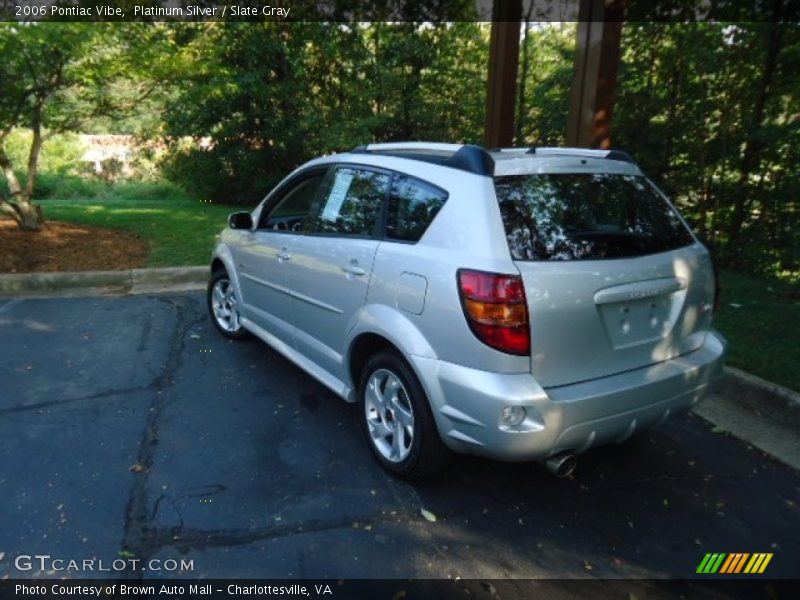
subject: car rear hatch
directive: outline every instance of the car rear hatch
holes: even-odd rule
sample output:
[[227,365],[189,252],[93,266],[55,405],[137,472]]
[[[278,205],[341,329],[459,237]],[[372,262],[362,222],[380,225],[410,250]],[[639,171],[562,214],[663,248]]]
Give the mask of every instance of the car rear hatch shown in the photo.
[[538,173],[518,166],[505,176],[499,162],[495,185],[512,257],[523,279],[529,312],[531,335],[531,371],[542,386],[555,387],[611,375],[665,361],[701,347],[711,320],[714,288],[713,271],[706,249],[696,242],[672,206],[634,166],[613,161],[561,159],[553,162],[549,171],[537,164]]

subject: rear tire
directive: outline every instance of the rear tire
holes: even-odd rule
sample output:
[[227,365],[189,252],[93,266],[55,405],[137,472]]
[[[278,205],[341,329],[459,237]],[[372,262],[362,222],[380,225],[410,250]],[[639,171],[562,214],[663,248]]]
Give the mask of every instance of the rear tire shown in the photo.
[[445,467],[450,457],[450,451],[442,442],[425,392],[413,371],[399,354],[393,351],[381,351],[372,357],[363,368],[359,384],[360,419],[366,439],[375,457],[384,469],[398,477],[410,480],[432,475]]
[[238,340],[246,338],[248,333],[241,324],[238,298],[234,287],[227,273],[223,268],[213,272],[207,288],[207,305],[211,319],[219,332],[229,339]]

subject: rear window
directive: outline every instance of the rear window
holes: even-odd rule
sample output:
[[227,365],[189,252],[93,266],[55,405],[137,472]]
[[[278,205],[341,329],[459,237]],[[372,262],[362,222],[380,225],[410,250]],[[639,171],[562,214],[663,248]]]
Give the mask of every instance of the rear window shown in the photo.
[[511,255],[516,260],[550,261],[585,260],[633,257],[667,251],[691,244],[694,240],[676,213],[651,184],[642,176],[591,173],[583,174],[570,173],[503,176],[494,180]]

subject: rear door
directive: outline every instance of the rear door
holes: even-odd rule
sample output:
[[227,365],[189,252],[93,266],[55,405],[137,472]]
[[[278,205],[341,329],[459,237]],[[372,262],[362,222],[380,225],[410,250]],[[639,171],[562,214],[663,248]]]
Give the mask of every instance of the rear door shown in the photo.
[[640,175],[595,172],[497,176],[496,188],[511,253],[524,281],[531,324],[531,371],[544,387],[554,387],[624,372],[670,359],[701,347],[710,324],[713,295],[713,274],[706,249],[695,240],[673,208],[646,178]]
[[371,168],[342,165],[335,168],[326,182],[326,188],[305,235],[292,244],[291,269],[287,270],[287,286],[290,290],[295,328],[295,347],[303,354],[339,379],[344,379],[342,367],[345,337],[354,315],[365,301],[374,259],[379,242],[377,236],[391,177],[389,173]]

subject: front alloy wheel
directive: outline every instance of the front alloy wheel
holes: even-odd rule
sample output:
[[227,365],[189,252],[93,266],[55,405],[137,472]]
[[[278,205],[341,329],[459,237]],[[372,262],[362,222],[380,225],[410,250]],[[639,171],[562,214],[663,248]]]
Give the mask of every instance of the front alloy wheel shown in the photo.
[[212,275],[208,288],[207,296],[209,311],[213,321],[222,334],[231,339],[239,339],[247,333],[241,325],[238,302],[234,287],[231,283],[227,273],[219,271]]

